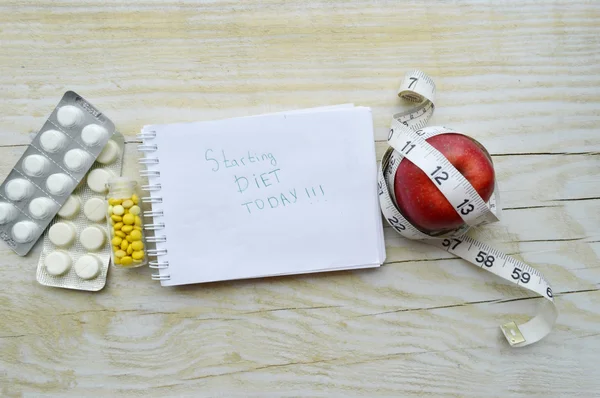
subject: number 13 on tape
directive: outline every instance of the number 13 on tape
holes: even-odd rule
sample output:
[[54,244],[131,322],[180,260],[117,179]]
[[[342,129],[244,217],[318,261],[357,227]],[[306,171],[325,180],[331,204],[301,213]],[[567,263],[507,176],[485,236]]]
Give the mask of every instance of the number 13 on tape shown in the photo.
[[[419,70],[415,70],[406,74],[401,84],[399,96],[418,105],[409,111],[393,115],[392,124],[388,138],[389,149],[384,153],[378,173],[378,191],[382,213],[392,228],[406,238],[417,240],[440,248],[523,288],[536,293],[544,298],[536,316],[521,325],[513,321],[501,325],[501,330],[510,345],[514,347],[521,347],[537,342],[550,333],[556,321],[558,314],[554,301],[551,286],[540,272],[528,265],[501,252],[467,235],[469,228],[479,226],[498,221],[496,214],[499,209],[499,198],[497,186],[487,204],[472,186],[440,152],[427,143],[426,139],[436,135],[456,131],[442,126],[425,127],[434,110],[435,84],[431,78]],[[407,158],[429,176],[431,180],[453,206],[464,222],[464,226],[441,235],[431,236],[422,232],[408,221],[400,212],[396,205],[393,184],[395,173],[403,158]]]

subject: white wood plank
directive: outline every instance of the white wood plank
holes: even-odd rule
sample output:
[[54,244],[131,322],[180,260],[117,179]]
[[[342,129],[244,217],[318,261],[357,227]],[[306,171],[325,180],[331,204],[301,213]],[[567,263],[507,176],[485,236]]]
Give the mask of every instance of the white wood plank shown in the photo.
[[[160,302],[145,306],[146,310],[120,311],[111,308],[34,317],[8,312],[7,317],[18,316],[30,332],[0,339],[6,359],[18,360],[5,373],[13,382],[4,390],[61,392],[69,385],[69,394],[102,394],[106,380],[110,379],[112,388],[134,395],[150,387],[164,387],[162,394],[175,395],[196,390],[196,395],[209,396],[220,393],[254,396],[289,394],[294,396],[343,395],[405,396],[427,393],[439,395],[492,396],[509,392],[517,396],[544,395],[593,396],[598,385],[596,356],[590,345],[598,342],[599,292],[563,296],[559,302],[563,315],[554,333],[537,346],[519,350],[510,349],[504,345],[496,324],[508,312],[518,319],[525,310],[533,310],[534,302],[465,305],[427,311],[419,310],[358,317],[351,308],[287,309],[223,316],[222,311],[210,312],[197,305],[172,312],[163,310]],[[358,295],[352,305],[360,307],[366,297]],[[205,295],[197,290],[185,292],[200,298]],[[52,356],[52,365],[46,362]]]
[[[110,270],[107,288],[95,294],[40,287],[34,277],[40,246],[24,259],[0,247],[0,307],[0,396],[224,396],[228,397],[485,396],[595,396],[600,387],[596,353],[600,344],[600,266],[598,169],[600,165],[598,40],[600,9],[598,3],[530,0],[516,3],[484,1],[442,2],[435,4],[357,1],[340,3],[325,2],[149,0],[137,1],[45,0],[33,2],[0,1],[0,175],[6,175],[26,147],[30,133],[38,130],[65,90],[74,89],[107,114],[131,140],[144,124],[202,120],[348,102],[373,107],[378,157],[383,153],[391,115],[403,107],[395,92],[405,71],[418,67],[431,75],[438,85],[437,110],[430,124],[449,125],[479,139],[494,156],[504,212],[501,222],[477,231],[478,237],[538,268],[552,281],[560,313],[556,329],[539,344],[516,350],[507,347],[497,325],[510,319],[524,320],[540,300],[438,249],[402,239],[386,227],[388,263],[380,269],[230,282],[166,289],[149,280],[150,269]],[[137,177],[135,143],[128,145],[124,175]]]
[[[6,144],[27,143],[27,132],[37,131],[64,91],[75,89],[106,113],[128,135],[134,134],[144,124],[238,116],[276,110],[349,102],[373,107],[378,140],[385,138],[391,115],[402,106],[395,92],[403,74],[410,68],[420,67],[433,76],[438,85],[438,110],[432,122],[452,126],[482,140],[492,153],[573,152],[600,151],[600,142],[595,131],[600,115],[595,87],[600,79],[594,66],[599,54],[596,46],[598,9],[592,4],[567,5],[558,1],[551,12],[534,2],[526,6],[475,2],[461,7],[448,3],[429,8],[413,5],[375,7],[369,2],[360,1],[345,5],[342,13],[320,3],[308,8],[274,2],[271,7],[251,4],[238,8],[219,3],[187,4],[142,3],[138,6],[118,8],[118,12],[71,2],[25,4],[10,2],[0,5],[0,22],[3,26],[5,61],[0,68],[0,86],[5,91],[0,136]],[[39,47],[30,52],[32,36]],[[281,23],[282,14],[293,22]]]

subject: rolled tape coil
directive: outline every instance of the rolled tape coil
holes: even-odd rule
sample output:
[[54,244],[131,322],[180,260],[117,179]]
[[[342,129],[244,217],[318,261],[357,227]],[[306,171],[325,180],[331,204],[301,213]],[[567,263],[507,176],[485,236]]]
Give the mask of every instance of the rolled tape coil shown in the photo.
[[[469,236],[468,231],[472,228],[499,221],[499,195],[497,185],[489,201],[485,202],[469,182],[454,167],[444,156],[426,141],[429,137],[457,131],[447,127],[439,126],[425,127],[433,114],[435,107],[434,103],[436,90],[434,80],[418,69],[407,73],[402,80],[398,93],[401,98],[416,104],[412,109],[393,115],[387,141],[389,145],[382,158],[378,171],[378,191],[381,210],[388,224],[402,236],[438,247],[520,287],[536,293],[544,298],[535,316],[525,323],[519,324],[513,320],[499,326],[509,344],[513,347],[523,347],[539,341],[550,333],[556,321],[558,313],[554,300],[551,285],[541,273],[532,267],[497,250]],[[394,177],[399,164],[405,157],[422,170],[449,201],[464,221],[464,225],[456,229],[433,236],[422,232],[407,220],[401,213],[396,205],[394,194]]]

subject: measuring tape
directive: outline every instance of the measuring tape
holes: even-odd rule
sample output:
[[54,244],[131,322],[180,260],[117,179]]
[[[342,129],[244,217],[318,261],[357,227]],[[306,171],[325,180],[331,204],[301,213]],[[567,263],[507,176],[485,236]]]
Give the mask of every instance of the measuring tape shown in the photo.
[[[537,315],[525,323],[519,324],[513,321],[503,324],[500,328],[509,344],[514,347],[521,347],[537,342],[550,333],[556,321],[558,314],[550,284],[540,272],[530,266],[499,251],[467,235],[470,228],[480,226],[499,221],[499,199],[497,183],[490,199],[486,203],[469,182],[448,160],[445,156],[427,142],[427,138],[446,133],[460,133],[444,126],[425,127],[435,108],[434,102],[436,89],[434,81],[422,71],[414,70],[405,75],[400,87],[398,96],[418,105],[414,109],[393,115],[391,126],[387,141],[390,147],[384,153],[378,172],[378,192],[382,212],[389,225],[402,236],[438,247],[523,288],[536,293],[544,298]],[[424,172],[452,205],[464,222],[461,227],[435,235],[422,232],[403,216],[396,205],[394,189],[394,179],[400,163],[405,157]]]

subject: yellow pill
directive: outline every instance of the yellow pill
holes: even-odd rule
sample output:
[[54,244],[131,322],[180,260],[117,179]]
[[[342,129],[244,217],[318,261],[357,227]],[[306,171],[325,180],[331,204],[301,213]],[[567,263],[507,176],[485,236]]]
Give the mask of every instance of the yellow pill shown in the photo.
[[113,215],[115,214],[111,215],[111,219],[116,222],[118,222],[122,221],[122,217],[121,216]]
[[124,232],[120,231],[115,231],[115,235],[116,235],[124,239],[125,237],[126,239],[126,234]]
[[112,198],[110,199],[109,200],[109,204],[113,206],[118,205],[120,205],[122,203],[122,199],[118,199]]
[[113,252],[115,252],[115,253],[120,250],[120,246],[113,246]]
[[126,252],[129,256],[130,255],[133,253],[133,247],[132,249],[131,245],[127,248]]
[[123,226],[123,223],[121,222],[119,222],[115,224],[113,228],[117,231],[117,230],[121,230]]
[[111,215],[112,214],[113,206],[109,205],[107,211],[108,215]]
[[121,258],[121,264],[124,265],[131,265],[133,261],[132,257],[128,256],[125,256]]
[[121,264],[121,259],[116,257],[114,259],[114,264],[119,265]]
[[135,260],[134,258],[133,263],[137,264],[142,263],[142,260]]
[[141,227],[142,225],[142,221],[140,217],[139,216],[135,216],[135,218],[134,225],[139,226]]
[[133,206],[134,204],[132,200],[128,199],[128,200],[123,201],[122,206],[126,209],[127,209]]
[[132,247],[134,251],[139,251],[143,249],[143,243],[140,241],[134,241],[133,243],[132,241],[131,247]]
[[132,202],[136,205],[139,203],[139,199],[137,195],[135,194],[133,194],[131,198]]
[[122,238],[120,237],[116,236],[112,239],[111,243],[116,246],[121,244],[122,240]]
[[140,231],[134,230],[133,229],[127,238],[131,237],[133,241],[140,241],[142,237],[142,235]]
[[131,214],[125,214],[123,217],[123,223],[126,224],[130,225],[134,224],[135,218],[135,216]]
[[121,250],[126,250],[129,245],[129,242],[126,240],[122,240],[121,244],[120,245]]
[[134,205],[129,209],[129,213],[135,215],[139,215],[141,211],[140,207],[136,205]]
[[142,231],[142,228],[141,227],[136,225],[136,226],[133,227],[134,230]]
[[133,242],[134,240],[131,235],[132,234],[128,234],[127,236],[126,234],[126,240],[129,242]]
[[126,254],[127,253],[123,250],[119,250],[115,252],[115,257],[120,258],[124,257]]
[[134,251],[132,254],[132,258],[135,259],[142,259],[144,256],[144,252],[142,251]]
[[119,204],[120,205],[117,205],[113,206],[113,214],[117,215],[121,215],[124,214],[124,210],[125,210],[123,206]]
[[129,225],[124,225],[121,229],[123,232],[128,233],[132,231],[133,230],[133,226]]

